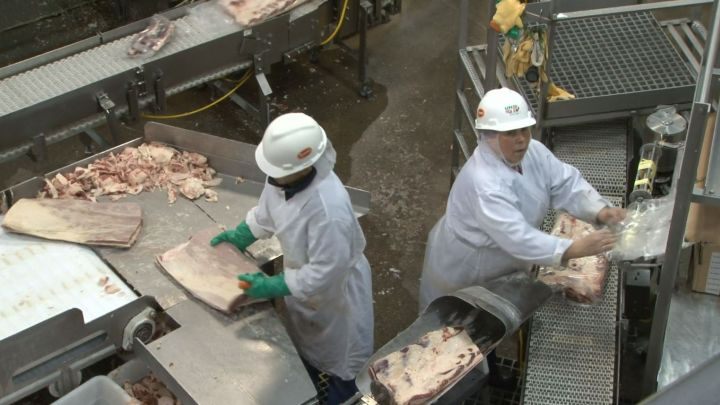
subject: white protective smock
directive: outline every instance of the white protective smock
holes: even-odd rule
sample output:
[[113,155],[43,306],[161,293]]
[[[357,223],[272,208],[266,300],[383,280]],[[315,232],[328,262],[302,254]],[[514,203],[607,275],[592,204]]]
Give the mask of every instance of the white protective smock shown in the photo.
[[471,157],[464,165],[451,189],[445,214],[435,225],[429,234],[421,280],[419,304],[422,312],[430,302],[440,296],[517,271],[528,271],[532,265],[559,265],[564,252],[571,244],[570,240],[558,238],[543,232],[540,228],[549,208],[562,209],[583,220],[594,223],[599,211],[610,204],[583,178],[577,169],[559,160],[540,142],[532,140],[521,164],[522,174],[507,165],[491,148],[487,141],[481,141]]
[[322,161],[316,162],[317,175],[309,186],[286,201],[284,191],[266,182],[257,206],[248,213],[246,221],[254,236],[260,239],[275,235],[279,239],[283,253],[285,280],[292,295],[285,297],[290,325],[288,331],[301,356],[317,369],[345,380],[354,379],[373,351],[373,314],[370,266],[363,253],[366,243],[362,230],[354,214],[348,193],[339,179],[332,171],[334,152],[330,145]]

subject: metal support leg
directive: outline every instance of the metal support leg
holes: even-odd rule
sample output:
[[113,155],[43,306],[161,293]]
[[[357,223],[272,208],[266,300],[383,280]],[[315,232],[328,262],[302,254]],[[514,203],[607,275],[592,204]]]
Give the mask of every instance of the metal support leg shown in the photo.
[[[254,115],[259,115],[260,110],[254,106],[252,104],[236,93],[232,93],[229,97],[231,101],[237,105],[242,109],[247,112]],[[221,94],[226,94],[230,89],[229,87],[224,85],[221,81],[217,80],[212,83],[213,87],[211,87],[215,89]]]
[[164,76],[162,71],[157,71],[155,75],[154,85],[155,97],[155,111],[159,113],[164,113],[167,109],[167,100],[163,76]]
[[259,86],[260,91],[259,98],[259,113],[260,123],[264,129],[270,122],[269,96],[273,93],[265,75],[265,68],[264,68],[261,55],[254,55],[254,66],[255,78]]
[[358,73],[360,84],[360,88],[359,95],[365,98],[369,98],[373,93],[373,91],[367,76],[367,37],[368,21],[372,6],[367,0],[362,0],[360,4],[359,16],[360,20],[360,37],[358,53]]
[[382,22],[382,6],[383,0],[375,0],[374,3],[374,24],[378,24]]
[[[84,139],[94,142],[102,148],[105,149],[110,148],[111,145],[99,134],[93,129],[87,129],[81,136],[81,141],[84,137]],[[86,148],[86,154],[89,152]],[[92,147],[91,143],[89,146]],[[89,151],[92,152],[92,150]]]
[[[485,78],[483,85],[486,92],[497,88],[498,84],[498,79],[495,73],[496,71],[498,50],[497,51],[498,43],[498,36],[497,32],[488,26],[486,33],[487,43],[487,50],[486,61],[487,61]],[[493,16],[495,12],[495,0],[488,0],[488,16]],[[467,21],[465,21],[461,28],[463,35],[467,36]]]
[[40,134],[33,137],[33,144],[32,148],[28,152],[29,157],[36,163],[42,163],[46,162],[48,154],[47,149],[47,142],[44,134]]
[[687,141],[684,156],[678,155],[677,159],[682,159],[679,179],[676,188],[676,197],[667,241],[665,261],[661,271],[650,336],[647,359],[644,377],[644,394],[648,395],[656,391],[657,385],[657,378],[663,352],[665,335],[669,313],[670,305],[680,259],[681,247],[684,236],[696,171],[702,139],[705,130],[710,104],[704,103],[696,103],[692,106],[690,121],[687,133]]
[[138,120],[140,116],[139,105],[139,100],[137,87],[135,83],[131,82],[128,87],[127,91],[128,113],[128,119],[130,122],[134,122]]
[[113,144],[114,145],[118,144],[119,135],[120,131],[119,126],[119,121],[115,111],[115,105],[113,101],[109,98],[107,94],[103,93],[99,93],[97,96],[97,100],[101,109],[104,113],[110,132]]
[[123,20],[123,21],[127,21],[129,18],[129,0],[115,0],[115,10],[119,18]]

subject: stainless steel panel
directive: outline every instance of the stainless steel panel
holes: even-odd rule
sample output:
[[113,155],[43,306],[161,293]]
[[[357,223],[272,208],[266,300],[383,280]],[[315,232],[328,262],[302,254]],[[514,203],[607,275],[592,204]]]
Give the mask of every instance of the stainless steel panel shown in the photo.
[[669,311],[667,327],[660,368],[658,375],[658,389],[666,387],[685,375],[708,359],[720,354],[720,309],[717,296],[689,291],[686,287],[673,292]]
[[181,325],[178,329],[138,349],[139,357],[177,394],[184,404],[244,404],[271,405],[300,404],[314,397],[316,392],[303,365],[273,308],[269,303],[245,307],[239,314],[229,318],[194,302],[186,301],[168,310],[168,314]]

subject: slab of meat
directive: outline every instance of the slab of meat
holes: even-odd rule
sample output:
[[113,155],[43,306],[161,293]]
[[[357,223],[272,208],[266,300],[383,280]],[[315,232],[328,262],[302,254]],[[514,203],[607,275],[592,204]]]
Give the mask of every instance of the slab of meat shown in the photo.
[[128,51],[128,56],[135,57],[145,55],[151,55],[160,49],[170,40],[175,28],[174,23],[164,16],[158,15],[154,15],[150,20],[148,27],[135,36]]
[[138,237],[142,223],[142,214],[140,206],[134,203],[93,203],[88,201],[78,200],[21,199],[12,206],[6,215],[2,223],[3,227],[12,232],[36,236],[42,238],[72,242],[90,245],[121,247],[130,247]]
[[97,160],[85,167],[77,167],[71,172],[57,175],[51,179],[45,179],[45,185],[39,194],[38,198],[71,198],[95,201],[98,196],[110,195],[117,199],[128,194],[134,195],[144,191],[152,191],[158,189],[166,189],[168,193],[168,203],[175,203],[178,189],[182,195],[192,200],[205,196],[211,201],[217,201],[217,193],[213,194],[208,187],[218,186],[222,179],[213,176],[217,173],[208,164],[206,157],[196,153],[177,150],[168,146],[156,143],[142,144],[138,148],[128,147],[118,154],[112,153],[105,157]]
[[222,243],[214,247],[210,246],[209,241],[221,231],[218,227],[211,227],[191,236],[190,240],[170,250],[156,258],[156,263],[190,292],[194,296],[214,308],[227,313],[231,313],[239,306],[258,301],[244,295],[243,290],[238,287],[237,275],[244,273],[254,273],[260,271],[256,264],[229,243]]
[[264,20],[288,10],[308,1],[306,0],[219,0],[219,4],[234,18],[236,22],[240,24],[244,27],[252,26]]
[[425,404],[460,380],[466,373],[478,365],[483,359],[483,355],[463,327],[445,327],[445,328],[428,333],[414,343],[375,361],[368,370],[372,381],[371,389],[375,400],[382,405],[414,405]]
[[[609,262],[605,254],[598,255],[568,260],[567,266],[543,267],[539,270],[538,279],[556,289],[562,290],[566,298],[582,303],[593,303],[601,298],[609,266]],[[551,234],[560,237],[568,239],[579,239],[596,230],[591,225],[575,218],[566,213],[561,213],[557,218]]]

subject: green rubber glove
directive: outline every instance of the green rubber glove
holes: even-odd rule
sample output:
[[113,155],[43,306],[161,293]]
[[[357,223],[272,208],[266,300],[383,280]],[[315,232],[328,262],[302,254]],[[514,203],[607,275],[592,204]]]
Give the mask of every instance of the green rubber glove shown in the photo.
[[245,289],[244,293],[252,298],[257,298],[261,299],[266,298],[273,298],[286,296],[291,294],[291,293],[284,279],[284,274],[281,274],[269,277],[261,272],[250,274],[243,274],[236,276],[239,280],[244,281],[250,284],[250,288]]
[[243,221],[233,230],[227,230],[214,237],[210,242],[211,246],[215,246],[222,242],[227,242],[232,244],[239,249],[244,251],[250,245],[257,240],[252,233],[249,227],[245,221]]

